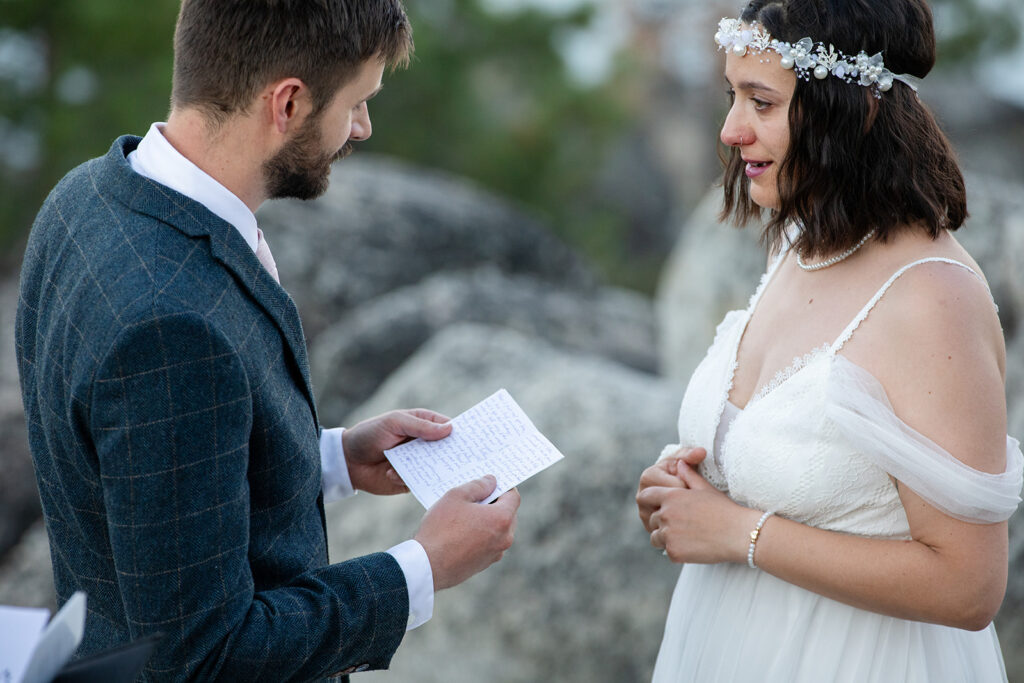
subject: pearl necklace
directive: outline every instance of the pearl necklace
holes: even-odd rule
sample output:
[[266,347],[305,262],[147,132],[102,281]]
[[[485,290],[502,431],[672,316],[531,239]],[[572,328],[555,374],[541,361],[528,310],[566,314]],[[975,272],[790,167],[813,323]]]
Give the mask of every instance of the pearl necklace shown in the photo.
[[805,263],[799,253],[796,254],[797,265],[803,270],[808,272],[820,270],[836,264],[848,258],[861,248],[866,242],[874,236],[876,230],[872,229],[855,245],[844,252],[818,263],[809,265]]

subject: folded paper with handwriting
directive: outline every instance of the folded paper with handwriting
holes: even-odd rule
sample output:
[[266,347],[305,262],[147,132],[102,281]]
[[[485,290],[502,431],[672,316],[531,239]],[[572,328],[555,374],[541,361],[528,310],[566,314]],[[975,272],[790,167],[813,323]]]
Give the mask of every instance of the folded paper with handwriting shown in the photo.
[[452,420],[453,429],[449,437],[436,441],[414,440],[385,451],[385,455],[419,502],[428,509],[448,490],[487,474],[495,475],[497,482],[495,490],[484,502],[490,502],[528,478],[562,459],[563,455],[533,424],[524,412],[505,389],[501,389]]

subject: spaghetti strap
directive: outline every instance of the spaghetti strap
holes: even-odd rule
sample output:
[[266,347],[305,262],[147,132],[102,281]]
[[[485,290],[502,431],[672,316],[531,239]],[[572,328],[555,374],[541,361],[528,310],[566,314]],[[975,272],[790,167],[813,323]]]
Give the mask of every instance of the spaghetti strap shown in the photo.
[[943,257],[928,257],[906,264],[894,273],[885,284],[883,284],[845,329],[830,347],[829,354],[834,355],[840,351],[844,344],[848,341],[859,326],[896,280],[911,268],[925,263],[940,262],[958,266],[964,268],[980,280],[988,291],[988,286],[979,273],[969,266],[959,261]]

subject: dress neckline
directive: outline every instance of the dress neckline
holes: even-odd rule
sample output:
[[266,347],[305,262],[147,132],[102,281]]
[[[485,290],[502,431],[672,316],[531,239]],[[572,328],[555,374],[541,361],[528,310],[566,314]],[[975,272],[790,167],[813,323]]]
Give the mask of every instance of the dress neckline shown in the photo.
[[[713,452],[712,460],[723,474],[728,466],[722,454],[734,421],[742,417],[762,401],[769,398],[784,385],[802,374],[804,370],[823,359],[834,360],[842,348],[895,281],[909,269],[922,263],[941,262],[962,267],[977,277],[988,288],[982,277],[972,268],[956,260],[943,257],[929,257],[916,260],[901,267],[879,288],[837,338],[831,343],[826,343],[803,355],[799,355],[788,365],[780,370],[766,383],[756,389],[743,407],[738,406],[729,399],[738,365],[738,351],[750,321],[764,291],[773,279],[788,250],[788,245],[784,245],[775,259],[763,275],[760,282],[737,323],[740,328],[734,336],[730,362],[723,382],[724,386],[715,416]],[[728,415],[729,420],[723,424],[723,420]],[[860,368],[848,359],[844,360]],[[869,371],[860,369],[870,375]]]
[[823,344],[793,358],[790,363],[775,372],[771,379],[757,387],[741,408],[729,399],[732,390],[739,361],[738,352],[750,322],[763,295],[788,253],[790,244],[788,240],[783,243],[777,256],[762,278],[755,292],[750,299],[733,349],[722,408],[725,402],[731,403],[742,412],[764,399],[803,370],[820,359],[835,357],[842,348],[896,280],[913,267],[927,263],[940,262],[962,267],[979,279],[988,290],[988,285],[977,271],[962,262],[947,257],[925,257],[906,264],[895,271],[867,302],[833,342]]
[[727,403],[732,403],[741,413],[749,406],[753,397],[760,391],[759,387],[742,407],[731,401],[730,396],[734,383],[736,371],[738,367],[738,352],[752,316],[758,305],[767,287],[773,279],[789,251],[789,242],[785,241],[775,258],[763,275],[756,289],[749,299],[747,308],[744,312],[742,322],[731,352],[731,361],[727,374],[724,392],[718,412],[719,416]]

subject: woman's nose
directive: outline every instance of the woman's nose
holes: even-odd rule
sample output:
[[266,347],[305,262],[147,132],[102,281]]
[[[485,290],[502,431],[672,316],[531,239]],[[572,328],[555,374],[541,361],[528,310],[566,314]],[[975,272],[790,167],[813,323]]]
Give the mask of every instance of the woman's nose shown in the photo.
[[749,144],[754,141],[754,136],[746,125],[739,121],[733,110],[730,110],[722,127],[720,134],[720,139],[724,145],[732,147],[741,147],[745,144]]

